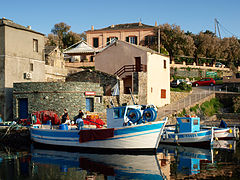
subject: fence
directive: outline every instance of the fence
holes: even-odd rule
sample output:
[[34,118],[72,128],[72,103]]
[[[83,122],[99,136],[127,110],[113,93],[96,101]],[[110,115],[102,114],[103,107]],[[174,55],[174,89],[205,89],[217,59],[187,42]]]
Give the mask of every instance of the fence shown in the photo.
[[199,93],[193,93],[190,95],[176,102],[165,106],[158,109],[158,118],[161,118],[170,115],[175,114],[178,112],[183,110],[183,108],[188,108],[192,107],[201,102],[206,101],[206,100],[215,96],[215,90],[208,90],[210,91],[206,91]]

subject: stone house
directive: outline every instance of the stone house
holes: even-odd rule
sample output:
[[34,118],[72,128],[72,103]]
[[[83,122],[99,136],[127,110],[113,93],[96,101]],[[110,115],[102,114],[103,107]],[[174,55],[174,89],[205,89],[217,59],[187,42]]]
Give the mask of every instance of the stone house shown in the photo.
[[45,39],[44,34],[32,30],[30,26],[26,27],[19,25],[8,19],[2,18],[0,21],[0,112],[3,116],[3,120],[8,120],[12,119],[12,102],[13,82],[45,81],[45,73],[44,50],[44,41]]
[[71,120],[78,114],[78,110],[81,109],[85,112],[102,112],[106,109],[102,102],[103,93],[103,89],[98,83],[84,82],[30,82],[28,83],[14,83],[13,98],[13,110],[14,118],[18,118],[23,119],[27,118],[29,113],[32,113],[36,111],[49,110],[54,110],[59,116],[62,115],[64,108],[67,108]]
[[109,74],[115,75],[119,77],[121,81],[120,87],[124,87],[120,91],[124,94],[130,94],[131,91],[138,96],[138,103],[145,104],[154,104],[160,107],[166,104],[170,104],[170,62],[169,56],[163,55],[156,52],[148,48],[128,43],[128,42],[118,40],[114,43],[106,48],[101,52],[96,55],[95,60],[95,69]]
[[68,72],[67,68],[66,70],[65,68],[65,64],[64,55],[58,47],[54,46],[45,46],[44,50],[45,56],[45,81],[65,81],[65,77],[67,76]]
[[86,82],[99,83],[100,85],[103,89],[103,95],[106,96],[111,96],[111,91],[114,86],[118,82],[117,77],[117,76],[105,73],[106,72],[102,72],[95,70],[84,70],[76,73],[70,74],[66,77],[66,82]]

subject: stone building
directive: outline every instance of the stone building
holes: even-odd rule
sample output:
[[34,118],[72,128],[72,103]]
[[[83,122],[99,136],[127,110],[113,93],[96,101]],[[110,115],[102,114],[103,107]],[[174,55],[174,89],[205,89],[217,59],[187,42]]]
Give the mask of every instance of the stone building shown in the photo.
[[120,79],[120,87],[123,87],[119,90],[121,94],[130,94],[131,90],[136,96],[137,94],[139,99],[138,103],[143,104],[154,104],[160,107],[166,104],[170,104],[170,69],[169,56],[163,55],[156,52],[148,48],[128,43],[128,42],[118,40],[114,43],[106,48],[101,52],[96,55],[95,60],[95,69],[106,73],[118,76]]
[[69,70],[65,69],[65,64],[64,55],[58,47],[54,46],[45,46],[44,53],[45,51],[45,81],[49,81],[47,82],[54,81],[65,81],[65,77],[67,76]]
[[62,115],[64,108],[67,108],[71,120],[78,114],[78,110],[81,109],[85,112],[87,111],[92,112],[104,112],[105,108],[102,102],[103,89],[98,83],[82,82],[30,82],[28,83],[14,83],[13,100],[13,110],[14,118],[18,118],[23,119],[27,117],[29,113],[37,111],[48,110],[52,110],[56,111],[58,115]]
[[26,27],[19,25],[8,19],[2,18],[0,21],[0,113],[3,114],[3,119],[8,120],[12,119],[12,100],[13,82],[43,81],[45,80],[45,73],[44,50],[44,34],[37,32],[32,30],[30,26]]
[[66,82],[88,82],[99,83],[100,85],[103,89],[103,95],[106,96],[110,96],[111,94],[111,90],[117,82],[117,76],[105,73],[106,72],[102,72],[95,70],[85,70],[76,73],[70,74],[66,77]]

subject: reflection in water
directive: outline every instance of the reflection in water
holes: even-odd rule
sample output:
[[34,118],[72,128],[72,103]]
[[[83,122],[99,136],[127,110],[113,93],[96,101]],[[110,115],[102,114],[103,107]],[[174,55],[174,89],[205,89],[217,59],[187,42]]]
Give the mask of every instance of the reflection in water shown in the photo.
[[235,141],[220,141],[214,145],[214,149],[204,149],[178,146],[164,145],[160,144],[157,155],[137,155],[103,154],[99,154],[77,153],[61,151],[38,149],[32,149],[31,152],[11,152],[8,148],[0,152],[0,179],[71,179],[161,179],[182,178],[192,176],[201,175],[205,172],[211,170],[211,172],[218,169],[217,162],[226,162],[229,160],[234,161],[236,144]]

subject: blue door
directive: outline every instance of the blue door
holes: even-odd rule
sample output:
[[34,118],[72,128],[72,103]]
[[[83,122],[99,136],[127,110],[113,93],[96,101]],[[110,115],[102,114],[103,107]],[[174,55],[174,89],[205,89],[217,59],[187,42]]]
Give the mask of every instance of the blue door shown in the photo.
[[20,119],[24,119],[28,118],[28,99],[26,98],[22,98],[18,100],[19,104],[18,103],[19,110],[18,114],[19,112],[19,117]]
[[93,100],[95,99],[91,98],[86,98],[86,111],[93,112],[94,112],[94,101]]

